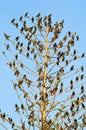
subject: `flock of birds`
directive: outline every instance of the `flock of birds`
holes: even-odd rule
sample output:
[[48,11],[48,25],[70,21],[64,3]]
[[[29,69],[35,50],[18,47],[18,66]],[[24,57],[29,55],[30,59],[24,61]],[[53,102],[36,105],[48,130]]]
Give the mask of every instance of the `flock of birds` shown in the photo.
[[[9,63],[8,64],[13,71],[14,71],[14,75],[18,78],[17,83],[13,83],[15,89],[18,87],[23,94],[26,101],[30,102],[30,105],[27,105],[29,111],[28,117],[26,116],[28,118],[28,122],[31,126],[35,127],[33,126],[35,125],[33,121],[36,114],[38,122],[42,122],[39,115],[39,111],[41,111],[41,106],[43,102],[46,102],[46,107],[48,106],[47,112],[49,119],[47,119],[48,126],[52,126],[56,122],[57,126],[56,127],[60,130],[64,130],[64,128],[69,130],[78,128],[78,120],[76,116],[80,111],[81,113],[81,109],[86,110],[85,103],[84,103],[86,99],[85,90],[86,92],[85,87],[83,83],[85,78],[83,72],[84,74],[84,67],[82,66],[78,69],[76,70],[74,65],[71,65],[72,62],[81,58],[85,58],[85,53],[81,53],[83,54],[81,56],[77,56],[77,52],[75,48],[72,53],[72,51],[71,51],[75,44],[75,40],[79,41],[79,36],[75,34],[77,33],[72,34],[70,31],[62,38],[64,39],[59,40],[61,32],[64,26],[64,21],[63,19],[60,23],[56,22],[57,23],[53,24],[52,19],[52,14],[48,14],[50,15],[43,17],[42,18],[40,13],[37,14],[35,18],[34,17],[30,17],[28,12],[26,12],[24,16],[20,16],[19,21],[20,22],[22,22],[22,27],[20,27],[19,23],[17,23],[14,17],[11,21],[11,25],[12,23],[20,32],[27,42],[27,47],[25,48],[23,42],[20,42],[21,37],[20,36],[16,36],[13,41],[11,40],[11,36],[5,33],[4,34],[5,39],[11,42],[12,42],[16,49],[19,53],[15,55],[15,60],[14,60]],[[37,77],[35,82],[28,78],[27,74],[22,75],[20,71],[15,67],[16,65],[16,61],[18,62],[18,54],[22,54],[26,57],[31,59],[35,62],[37,70],[36,73],[33,69],[32,71],[29,67],[31,73],[32,73],[33,77]],[[76,88],[74,84],[79,82],[81,85],[80,91],[78,97],[76,96],[77,94]],[[44,70],[44,66],[46,66],[47,70],[46,80],[47,84],[46,87],[44,84],[44,79],[43,74]],[[19,64],[22,69],[28,69],[28,68],[24,63],[19,61],[18,66]],[[65,99],[61,100],[62,101],[57,101],[58,96],[65,93]],[[23,87],[24,82],[28,87],[31,91],[27,93]],[[83,113],[82,121],[81,128],[83,124],[84,125],[86,126],[86,120],[84,119],[85,115]],[[56,113],[52,120],[50,116],[53,110],[51,109],[55,109]],[[21,109],[27,113],[27,111],[25,108],[23,103],[21,103]],[[6,49],[11,51],[10,44],[6,44]],[[16,103],[15,108],[18,113],[20,112],[19,109],[20,109]],[[66,78],[67,80],[67,85],[69,81],[69,85],[65,87],[64,83]],[[38,93],[33,92],[35,91],[34,87],[38,87],[35,89],[38,89]],[[28,25],[27,22],[29,19],[31,23],[31,26]],[[70,100],[70,105],[68,105],[68,109],[65,103],[69,102]],[[45,87],[47,91],[46,91],[44,96],[43,89]],[[32,94],[31,99],[29,99],[28,93]],[[14,128],[13,121],[9,118],[11,120],[10,122],[13,126]],[[67,92],[71,91],[69,96],[68,97]],[[47,62],[44,62],[44,61],[45,56],[47,60]],[[46,41],[48,41],[48,48],[46,45]],[[22,127],[26,128],[24,122]],[[33,53],[33,58],[29,56]],[[35,106],[37,106],[36,111],[35,113]],[[82,73],[81,76],[77,74]],[[73,77],[75,78],[73,82]],[[56,104],[61,104],[60,106]],[[46,50],[46,46],[47,48],[47,53]],[[35,103],[32,102],[35,100]],[[21,77],[20,79],[17,77]],[[37,116],[37,112],[38,110],[38,114]],[[2,116],[3,118],[3,113]]]

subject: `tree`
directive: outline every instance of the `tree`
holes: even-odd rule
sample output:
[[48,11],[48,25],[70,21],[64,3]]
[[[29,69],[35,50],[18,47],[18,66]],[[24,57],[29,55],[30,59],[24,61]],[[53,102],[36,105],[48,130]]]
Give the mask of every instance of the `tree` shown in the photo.
[[[27,11],[24,16],[20,16],[18,23],[15,19],[11,19],[11,23],[19,30],[19,35],[15,36],[14,40],[12,40],[11,36],[5,33],[4,34],[5,39],[9,42],[5,44],[6,48],[6,51],[3,51],[4,56],[6,57],[8,66],[13,70],[14,75],[17,79],[11,81],[19,99],[20,103],[15,105],[15,112],[19,113],[20,121],[19,125],[9,116],[6,115],[6,113],[1,113],[0,118],[4,121],[8,122],[14,130],[32,130],[30,129],[37,130],[35,129],[44,130],[79,130],[83,129],[86,125],[86,112],[85,114],[86,108],[85,106],[86,102],[86,95],[84,69],[83,65],[78,68],[75,63],[79,60],[85,57],[85,53],[78,55],[78,51],[74,48],[75,42],[79,40],[79,36],[75,33],[69,32],[60,40],[62,30],[64,26],[64,20],[58,23],[53,24],[52,18],[52,14],[47,15],[49,16],[42,17],[40,13],[37,14],[36,17],[31,17]],[[6,129],[8,128],[3,125],[5,124],[0,124],[0,125]],[[11,55],[10,59],[8,53],[12,54]],[[20,97],[20,92],[22,94]]]

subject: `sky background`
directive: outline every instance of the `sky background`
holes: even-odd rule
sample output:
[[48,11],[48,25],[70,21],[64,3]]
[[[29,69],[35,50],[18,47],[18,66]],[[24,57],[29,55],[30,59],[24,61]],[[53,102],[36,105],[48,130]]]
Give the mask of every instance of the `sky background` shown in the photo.
[[[80,38],[80,41],[78,42],[76,47],[79,52],[82,53],[83,51],[86,52],[86,12],[86,0],[3,0],[1,1],[0,2],[0,108],[1,108],[3,112],[8,111],[6,112],[11,114],[9,115],[14,115],[14,109],[13,107],[17,100],[16,94],[12,87],[10,80],[13,76],[12,73],[6,64],[6,61],[4,57],[1,52],[5,49],[4,45],[3,44],[5,41],[3,35],[4,31],[5,32],[11,35],[11,34],[16,33],[16,29],[10,24],[11,19],[14,18],[18,19],[21,15],[28,11],[29,12],[31,16],[37,16],[35,15],[39,12],[41,12],[42,16],[48,15],[48,14],[52,13],[53,20],[56,22],[56,21],[60,21],[63,19],[65,20],[64,27],[64,33],[68,32],[69,30],[73,32],[77,32]],[[86,59],[84,63],[85,65],[86,63]]]

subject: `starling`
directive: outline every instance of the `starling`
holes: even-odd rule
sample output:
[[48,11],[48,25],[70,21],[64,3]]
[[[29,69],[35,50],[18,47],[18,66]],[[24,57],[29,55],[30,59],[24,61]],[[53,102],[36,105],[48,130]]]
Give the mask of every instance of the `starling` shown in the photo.
[[80,80],[79,79],[78,75],[76,78],[76,81]]
[[26,55],[27,59],[29,57],[29,53],[27,51]]
[[71,36],[74,41],[75,36],[73,33],[72,36]]
[[76,48],[73,53],[74,56],[76,53]]
[[82,58],[85,57],[85,53],[84,52],[81,56]]
[[26,31],[29,31],[29,28],[25,26],[23,29]]
[[18,55],[16,53],[15,58],[16,61],[18,59]]
[[29,16],[28,15],[28,12],[26,12],[24,16],[25,17]]
[[9,48],[9,44],[7,44],[6,47],[7,51]]
[[40,14],[39,12],[36,16],[36,18],[40,16]]
[[32,24],[34,21],[34,17],[32,17],[31,21],[32,19]]
[[81,67],[81,71],[83,72],[84,71],[84,67],[82,65]]
[[73,89],[73,85],[71,83],[70,88],[71,89]]
[[22,21],[22,18],[24,17],[20,16],[19,21]]
[[62,39],[65,41],[67,40],[67,35]]
[[70,69],[71,72],[74,68],[74,64]]
[[66,65],[68,65],[68,60],[64,61],[66,62]]
[[23,43],[21,43],[20,46],[21,48],[23,45]]
[[16,28],[18,28],[18,23],[15,23]]
[[5,36],[6,40],[9,40],[10,36],[5,33],[4,34],[4,38]]
[[68,33],[69,37],[71,34],[70,30]]
[[16,36],[15,39],[17,42],[19,40],[19,36]]
[[73,56],[75,57],[72,59],[76,60],[77,58],[77,56]]
[[14,23],[15,19],[14,17],[11,21],[11,23]]
[[76,36],[77,41],[79,41],[79,36]]
[[82,108],[86,109],[85,108],[85,106],[82,102]]
[[59,23],[61,27],[63,27],[64,21],[64,19]]
[[83,73],[80,78],[81,78],[82,81],[84,77]]
[[81,93],[85,92],[84,91],[84,86],[81,86]]
[[23,110],[24,109],[24,105],[22,103],[21,105],[21,109]]
[[47,17],[46,15],[43,20],[44,22],[47,18]]
[[37,99],[37,94],[34,96],[35,100]]
[[22,26],[20,31],[23,32],[24,28]]
[[72,99],[75,95],[75,91],[73,91],[71,97]]
[[74,46],[74,40],[72,38],[68,43],[69,45]]
[[71,80],[70,79],[70,84],[73,85],[73,81]]

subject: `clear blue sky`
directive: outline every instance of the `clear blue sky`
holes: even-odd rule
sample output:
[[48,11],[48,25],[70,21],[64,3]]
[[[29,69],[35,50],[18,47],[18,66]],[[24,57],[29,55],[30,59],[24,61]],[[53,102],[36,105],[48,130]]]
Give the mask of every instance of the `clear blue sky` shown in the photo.
[[[3,112],[6,111],[9,113],[13,114],[14,113],[13,108],[14,110],[13,106],[16,102],[17,98],[16,99],[16,95],[12,88],[12,84],[10,83],[10,79],[12,79],[12,75],[13,76],[10,70],[6,64],[6,60],[5,59],[1,53],[4,49],[3,43],[5,42],[3,37],[3,33],[6,32],[9,34],[11,34],[16,33],[15,29],[14,29],[10,23],[10,22],[12,18],[16,18],[16,19],[21,15],[28,11],[29,13],[30,11],[30,15],[34,15],[34,16],[39,12],[41,12],[42,16],[47,15],[52,12],[54,21],[59,21],[63,19],[65,20],[64,28],[64,32],[66,32],[69,30],[71,30],[73,32],[78,32],[76,33],[80,36],[80,40],[77,44],[77,49],[81,52],[86,51],[86,12],[86,0],[2,0],[0,3],[0,108],[2,108]],[[85,62],[83,63],[86,63],[86,59]]]

